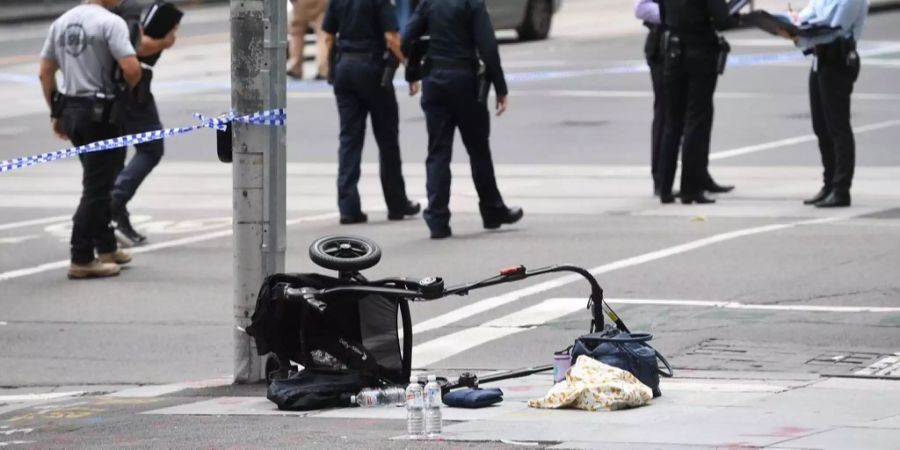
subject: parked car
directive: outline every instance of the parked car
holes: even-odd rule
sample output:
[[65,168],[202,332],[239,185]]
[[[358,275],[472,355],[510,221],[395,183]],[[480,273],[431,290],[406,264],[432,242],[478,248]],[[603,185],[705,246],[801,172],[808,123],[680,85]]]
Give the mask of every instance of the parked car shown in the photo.
[[[562,0],[485,0],[495,28],[499,30],[515,29],[520,40],[540,40],[548,38],[553,16],[561,6]],[[408,2],[412,11],[417,5],[419,0],[398,0],[398,9],[404,9],[400,3]],[[288,18],[292,16],[292,4],[288,0]]]
[[492,19],[495,29],[515,29],[520,40],[542,40],[548,37],[551,26],[552,18],[556,11],[560,8],[562,0],[486,0],[488,9]]
[[[485,0],[495,29],[500,30],[515,29],[520,40],[542,40],[548,37],[553,16],[561,6],[562,0]],[[414,9],[420,0],[409,0]]]

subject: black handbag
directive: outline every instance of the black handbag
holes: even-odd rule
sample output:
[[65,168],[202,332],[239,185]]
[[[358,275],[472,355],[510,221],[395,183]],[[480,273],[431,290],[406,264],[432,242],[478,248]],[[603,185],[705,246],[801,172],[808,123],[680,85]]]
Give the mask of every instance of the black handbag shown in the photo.
[[[605,364],[630,372],[642,383],[651,388],[654,397],[660,396],[659,377],[673,377],[673,371],[667,360],[647,342],[652,339],[652,335],[648,333],[631,333],[612,328],[608,328],[604,331],[581,336],[574,343],[571,354],[572,365],[580,355],[586,355]],[[662,362],[667,371],[660,369],[658,362]]]

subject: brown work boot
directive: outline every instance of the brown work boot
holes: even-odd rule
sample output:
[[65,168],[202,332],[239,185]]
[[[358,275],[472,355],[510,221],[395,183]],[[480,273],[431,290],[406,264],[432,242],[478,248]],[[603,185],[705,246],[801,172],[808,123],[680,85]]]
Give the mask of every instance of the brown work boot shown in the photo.
[[71,263],[68,272],[68,279],[78,279],[95,278],[115,276],[120,273],[120,269],[118,265],[114,263],[104,263],[97,259],[96,259],[86,264],[81,264]]
[[99,254],[97,259],[102,263],[122,265],[128,264],[132,259],[130,254],[120,249],[118,249],[114,252]]

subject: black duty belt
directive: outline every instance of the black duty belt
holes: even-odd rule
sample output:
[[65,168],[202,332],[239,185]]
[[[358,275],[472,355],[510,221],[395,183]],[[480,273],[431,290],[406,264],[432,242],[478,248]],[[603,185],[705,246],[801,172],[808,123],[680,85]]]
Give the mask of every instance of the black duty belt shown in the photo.
[[340,59],[357,60],[365,60],[367,61],[372,59],[372,54],[368,51],[363,52],[353,51],[340,51]]
[[471,60],[455,59],[431,58],[430,63],[431,68],[436,69],[463,69],[475,71],[478,67],[476,62]]

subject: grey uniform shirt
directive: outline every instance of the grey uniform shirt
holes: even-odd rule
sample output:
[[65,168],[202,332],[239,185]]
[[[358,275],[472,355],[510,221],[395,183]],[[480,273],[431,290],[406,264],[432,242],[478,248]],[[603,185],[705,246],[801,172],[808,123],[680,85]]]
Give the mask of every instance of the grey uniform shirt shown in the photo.
[[56,61],[64,77],[59,91],[67,96],[89,97],[98,92],[114,93],[112,77],[118,59],[137,54],[130,40],[128,27],[123,19],[100,5],[84,4],[71,9],[58,18],[51,26],[41,53],[42,58]]

